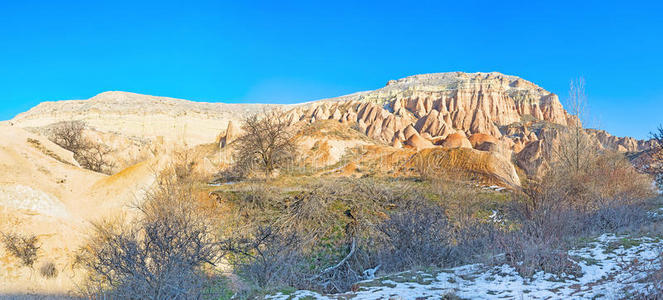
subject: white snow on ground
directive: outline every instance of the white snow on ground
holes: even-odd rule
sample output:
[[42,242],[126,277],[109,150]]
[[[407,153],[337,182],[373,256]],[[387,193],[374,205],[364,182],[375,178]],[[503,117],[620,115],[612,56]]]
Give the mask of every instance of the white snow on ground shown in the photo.
[[619,299],[629,292],[646,290],[648,284],[638,281],[646,277],[648,270],[659,267],[661,262],[659,256],[663,247],[663,240],[645,237],[633,238],[608,234],[604,234],[581,248],[568,252],[582,270],[582,275],[576,278],[568,276],[564,279],[540,271],[530,279],[523,278],[511,267],[507,265],[491,267],[480,264],[468,265],[436,272],[406,272],[359,283],[360,288],[358,292],[333,295],[322,295],[309,291],[300,291],[287,295],[281,293],[266,297],[269,299],[440,299],[448,293],[466,299],[588,299],[596,298],[605,299]]

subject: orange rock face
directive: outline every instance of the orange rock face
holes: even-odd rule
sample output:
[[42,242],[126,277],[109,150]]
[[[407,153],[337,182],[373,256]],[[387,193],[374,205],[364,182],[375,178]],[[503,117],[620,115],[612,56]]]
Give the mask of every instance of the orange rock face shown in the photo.
[[496,144],[500,143],[498,139],[492,136],[486,134],[480,133],[474,133],[476,134],[472,134],[469,138],[469,141],[474,149],[475,148],[486,142]]
[[472,145],[468,139],[462,134],[458,133],[455,133],[448,136],[441,145],[442,147],[449,148],[472,148]]
[[435,147],[432,142],[422,137],[418,134],[413,134],[405,143],[405,144],[417,149],[422,149]]

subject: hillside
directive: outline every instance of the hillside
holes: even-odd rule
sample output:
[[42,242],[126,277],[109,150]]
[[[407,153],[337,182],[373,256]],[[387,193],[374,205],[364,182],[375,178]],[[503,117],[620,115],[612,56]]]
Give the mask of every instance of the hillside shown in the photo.
[[[12,123],[21,127],[42,127],[62,121],[85,120],[98,131],[118,133],[125,136],[152,139],[160,135],[171,141],[193,145],[211,142],[225,130],[229,121],[237,123],[244,116],[267,109],[278,108],[289,111],[292,121],[330,119],[355,122],[371,137],[390,142],[396,138],[404,142],[410,137],[404,135],[407,127],[412,126],[418,134],[444,138],[451,133],[462,131],[466,134],[483,133],[499,138],[508,134],[503,127],[526,120],[544,121],[553,124],[565,125],[573,118],[563,108],[558,97],[533,83],[520,78],[495,72],[489,73],[474,73],[451,72],[417,75],[389,81],[385,88],[294,105],[277,105],[206,103],[163,97],[159,97],[123,92],[105,92],[86,100],[75,100],[44,102],[12,119]],[[645,143],[629,139],[625,142],[604,132],[599,139],[609,147],[629,151],[639,151],[646,147]],[[525,136],[524,143],[529,141]]]
[[[453,72],[417,75],[390,81],[383,88],[293,105],[205,103],[122,92],[105,92],[86,100],[44,102],[0,125],[0,232],[35,234],[41,243],[37,267],[52,261],[61,275],[55,279],[40,278],[36,268],[23,267],[18,260],[0,247],[0,293],[70,293],[85,274],[73,270],[77,252],[86,240],[95,220],[132,220],[141,213],[135,209],[150,188],[164,184],[162,174],[190,180],[192,194],[214,212],[213,225],[223,224],[224,238],[246,241],[265,225],[277,225],[306,235],[308,243],[289,250],[316,263],[315,272],[326,270],[346,254],[348,241],[363,230],[364,255],[378,255],[374,259],[401,255],[399,246],[372,247],[386,240],[372,240],[400,225],[405,232],[415,220],[433,229],[407,251],[419,252],[419,243],[431,243],[438,248],[417,258],[423,261],[447,253],[428,274],[440,289],[452,292],[451,280],[464,280],[460,295],[472,295],[473,285],[462,276],[477,275],[464,269],[471,263],[485,263],[487,269],[503,268],[508,275],[525,281],[519,262],[500,259],[498,268],[468,255],[452,256],[465,251],[486,251],[476,256],[493,255],[490,251],[511,251],[509,237],[528,222],[538,207],[521,202],[531,196],[532,202],[570,190],[582,192],[583,199],[643,201],[651,196],[651,180],[634,169],[621,153],[628,153],[642,170],[649,164],[644,154],[654,142],[614,136],[602,130],[584,129],[579,133],[600,150],[590,159],[596,166],[573,178],[564,173],[553,180],[575,180],[588,187],[545,185],[553,154],[576,119],[563,108],[558,96],[522,78],[498,73],[472,73]],[[242,120],[251,114],[280,109],[298,144],[294,164],[275,171],[275,178],[233,176],[236,141],[242,134]],[[80,119],[88,124],[81,134],[91,142],[108,146],[114,167],[109,176],[83,169],[71,153],[48,140],[58,123]],[[594,238],[597,221],[622,229],[628,227],[617,218],[600,216],[603,211],[586,211],[573,217],[587,223],[580,233],[574,231],[573,238]],[[638,202],[638,207],[628,211],[609,212],[621,218],[639,220],[637,226],[658,220],[658,204]],[[547,278],[536,285],[498,292],[513,296],[530,289],[547,296],[546,287],[574,288]],[[542,245],[543,252],[554,248],[557,255],[572,257],[582,271],[590,270],[567,243],[561,249]],[[352,284],[341,287],[315,289],[335,293],[352,290]],[[381,289],[365,286],[353,294],[360,297]],[[290,280],[289,286],[299,288],[314,281]],[[567,242],[565,232],[554,232],[555,243]],[[224,261],[214,267],[227,272],[234,262]],[[619,292],[608,283],[589,296],[605,291]],[[414,264],[383,270],[389,272],[420,266]],[[376,279],[364,274],[354,273],[354,280]],[[618,239],[612,238],[596,245],[605,248]],[[545,224],[535,230],[557,228],[558,223]],[[577,277],[593,284],[604,283],[593,278]],[[452,232],[460,236],[436,236],[442,232]],[[475,246],[455,243],[465,238]],[[660,243],[647,240],[648,246],[658,247]],[[451,276],[442,267],[455,267]],[[427,296],[427,289],[417,286],[421,293]],[[540,192],[539,199],[526,193]],[[569,295],[566,291],[549,295]],[[513,252],[524,257],[531,253]],[[637,253],[628,253],[637,261]]]
[[100,131],[118,133],[125,136],[153,139],[158,136],[162,136],[172,142],[191,145],[211,142],[227,125],[230,120],[239,121],[242,116],[272,107],[272,105],[254,104],[238,104],[206,103],[163,97],[150,96],[124,92],[104,92],[86,100],[72,100],[41,103],[28,111],[17,115],[11,122],[21,127],[42,127],[62,121],[79,120],[85,121],[92,127]]
[[15,126],[9,126],[2,124],[0,128],[0,232],[12,233],[35,234],[41,246],[35,268],[49,262],[53,262],[61,275],[59,280],[33,280],[38,276],[33,269],[25,268],[6,251],[0,250],[0,293],[31,292],[67,293],[78,279],[71,268],[74,258],[72,254],[78,250],[90,227],[90,222],[126,213],[127,206],[141,197],[139,192],[153,184],[154,173],[158,168],[156,162],[148,161],[110,177],[80,168],[71,153],[54,144],[44,137],[26,131]]

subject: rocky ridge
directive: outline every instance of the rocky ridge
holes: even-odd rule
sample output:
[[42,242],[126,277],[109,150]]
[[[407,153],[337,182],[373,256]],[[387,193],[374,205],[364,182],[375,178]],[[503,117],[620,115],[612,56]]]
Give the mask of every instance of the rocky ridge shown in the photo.
[[[45,102],[14,118],[11,123],[21,127],[44,127],[57,122],[71,120],[84,120],[97,131],[114,133],[125,137],[171,144],[176,143],[191,146],[215,142],[222,147],[230,143],[241,130],[238,125],[243,117],[263,110],[282,109],[291,123],[312,123],[322,120],[334,120],[351,126],[375,141],[395,147],[410,147],[418,149],[437,147],[453,148],[462,147],[499,153],[509,161],[513,157],[527,161],[538,161],[538,154],[546,143],[538,142],[544,139],[553,140],[561,129],[575,122],[576,118],[564,110],[558,96],[522,78],[498,73],[475,73],[449,72],[417,75],[389,81],[385,87],[372,91],[361,92],[339,97],[292,105],[202,103],[172,98],[150,96],[121,92],[105,92],[87,100]],[[650,147],[649,143],[628,137],[620,138],[599,130],[586,130],[587,134],[602,148],[624,152],[642,151]],[[540,173],[539,166],[527,174]]]
[[195,102],[186,100],[137,94],[125,92],[112,91],[99,94],[87,100],[73,100],[49,102],[43,102],[26,112],[17,115],[11,122],[21,127],[42,127],[62,121],[79,120],[85,121],[92,127],[99,131],[118,133],[125,136],[152,139],[161,136],[169,141],[183,144],[194,145],[212,142],[219,133],[227,127],[228,122],[232,121],[239,122],[243,116],[258,112],[264,109],[271,109],[275,105],[257,104],[235,104]]

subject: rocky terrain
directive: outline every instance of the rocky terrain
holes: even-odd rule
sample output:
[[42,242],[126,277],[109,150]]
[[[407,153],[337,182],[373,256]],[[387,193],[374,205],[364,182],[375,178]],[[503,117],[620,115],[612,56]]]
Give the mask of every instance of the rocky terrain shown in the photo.
[[[384,88],[294,105],[204,103],[121,92],[105,92],[86,100],[44,102],[6,122],[0,123],[0,230],[35,232],[44,242],[42,250],[47,253],[38,263],[55,261],[63,273],[74,279],[72,251],[78,247],[91,221],[104,217],[125,214],[131,202],[141,198],[141,193],[151,186],[160,170],[179,153],[187,153],[197,171],[210,176],[232,163],[232,143],[241,133],[241,119],[257,112],[279,109],[286,113],[288,122],[300,129],[298,136],[304,163],[317,171],[312,176],[343,175],[359,176],[379,171],[395,176],[408,174],[421,165],[448,168],[469,168],[498,189],[519,189],[523,176],[533,178],[543,174],[551,154],[551,145],[559,144],[560,135],[577,120],[563,108],[558,96],[524,79],[498,73],[470,73],[454,72],[418,75],[389,81]],[[48,140],[49,131],[55,123],[82,119],[89,125],[84,134],[95,142],[110,146],[113,150],[114,174],[109,176],[82,169],[71,153]],[[0,292],[33,291],[59,292],[68,291],[74,282],[31,282],[34,271],[23,269],[8,254],[0,252]],[[615,137],[602,130],[587,129],[582,133],[601,148],[620,152],[639,153],[651,147],[651,142],[627,137]],[[459,157],[453,164],[441,160],[448,157]],[[482,164],[467,163],[461,160],[477,161]]]
[[[239,135],[239,121],[247,115],[266,110],[280,109],[286,112],[291,123],[311,123],[322,120],[335,120],[353,127],[378,143],[394,147],[411,147],[417,149],[436,147],[451,148],[462,147],[498,153],[507,161],[513,161],[529,175],[539,175],[545,166],[540,160],[550,152],[543,140],[555,142],[559,135],[557,131],[576,120],[563,108],[558,96],[524,79],[499,73],[473,73],[452,72],[418,75],[390,81],[381,89],[294,105],[278,105],[203,103],[171,98],[150,96],[121,92],[105,92],[87,100],[44,102],[9,121],[15,126],[33,130],[47,127],[60,121],[81,120],[88,122],[92,136],[114,147],[117,164],[121,169],[150,156],[151,143],[176,144],[186,147],[215,142],[225,145],[224,138],[228,127],[234,128],[230,135]],[[638,152],[649,148],[650,144],[628,137],[615,137],[604,131],[587,129],[586,134],[603,148],[623,152]],[[332,157],[326,164],[336,163],[345,149],[331,146]],[[311,148],[316,142],[309,139],[304,146]]]
[[[292,121],[306,120],[310,121],[330,119],[346,122],[357,122],[357,126],[370,137],[389,143],[421,144],[412,135],[418,135],[431,142],[441,144],[448,135],[455,133],[470,135],[480,133],[513,141],[516,145],[525,144],[536,138],[526,128],[526,124],[538,121],[560,125],[568,125],[574,118],[565,111],[558,97],[533,83],[520,78],[499,73],[471,73],[454,72],[417,75],[391,81],[382,89],[294,105],[278,105],[205,103],[162,97],[149,96],[123,92],[105,92],[86,100],[76,100],[44,102],[24,113],[18,115],[10,122],[20,127],[42,127],[62,121],[83,120],[96,130],[116,133],[127,136],[152,139],[161,136],[170,141],[194,145],[211,142],[233,121],[236,125],[242,117],[267,109],[279,108],[288,112]],[[640,151],[647,147],[646,142],[612,136],[605,131],[590,131],[605,148],[623,151]],[[522,130],[506,130],[506,126],[520,123],[525,124]]]

